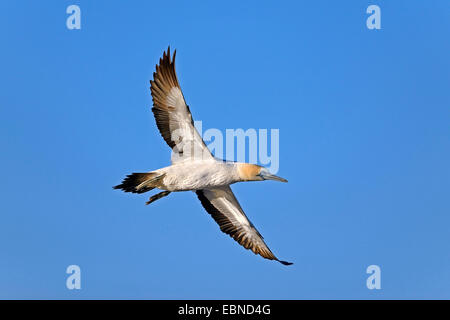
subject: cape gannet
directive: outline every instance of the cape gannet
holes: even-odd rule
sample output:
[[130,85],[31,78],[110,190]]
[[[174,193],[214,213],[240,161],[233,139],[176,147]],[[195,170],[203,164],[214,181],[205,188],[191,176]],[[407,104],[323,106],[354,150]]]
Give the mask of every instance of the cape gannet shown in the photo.
[[160,133],[166,142],[172,149],[172,165],[146,173],[133,173],[129,175],[118,185],[113,189],[120,189],[126,192],[139,193],[144,193],[156,188],[164,191],[150,197],[146,204],[149,204],[176,191],[194,191],[205,209],[218,224],[223,232],[229,235],[242,246],[267,259],[278,261],[286,266],[293,263],[280,260],[273,254],[264,241],[262,236],[246,216],[230,187],[233,183],[245,181],[252,181],[275,180],[283,182],[287,180],[272,174],[266,168],[252,164],[225,161],[217,159],[211,154],[195,127],[189,107],[186,103],[178,81],[175,69],[176,49],[171,60],[170,46],[157,65],[150,84],[153,106],[152,110]]

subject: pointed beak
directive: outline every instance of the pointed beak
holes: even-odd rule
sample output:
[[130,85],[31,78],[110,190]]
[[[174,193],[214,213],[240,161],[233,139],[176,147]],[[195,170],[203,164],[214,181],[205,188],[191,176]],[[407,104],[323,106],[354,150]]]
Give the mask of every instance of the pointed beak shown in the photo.
[[278,176],[267,173],[262,173],[261,176],[262,176],[264,180],[273,180],[283,182],[287,182],[289,181],[285,179]]

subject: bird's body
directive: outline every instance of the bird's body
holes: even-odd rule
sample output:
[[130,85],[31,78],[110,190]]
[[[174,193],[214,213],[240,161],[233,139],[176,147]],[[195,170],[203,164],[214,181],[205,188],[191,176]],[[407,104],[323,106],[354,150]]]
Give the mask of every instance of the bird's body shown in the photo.
[[160,180],[160,184],[159,189],[170,191],[194,191],[209,188],[219,187],[229,185],[239,181],[240,178],[238,170],[238,164],[231,162],[225,162],[214,159],[210,159],[204,160],[185,161],[153,171],[159,175],[164,175]]
[[272,174],[266,169],[260,166],[252,164],[222,161],[213,157],[195,128],[189,108],[185,102],[176,74],[174,64],[175,52],[171,61],[170,47],[156,67],[156,71],[153,75],[154,79],[150,81],[153,100],[153,111],[158,129],[166,142],[172,149],[172,165],[145,173],[134,173],[127,176],[115,189],[121,189],[126,192],[144,193],[156,188],[164,191],[150,197],[148,204],[168,195],[172,192],[194,191],[205,209],[219,225],[221,230],[229,235],[240,244],[267,259],[276,260],[287,266],[292,263],[279,260],[273,254],[264,242],[263,238],[246,216],[229,185],[237,182],[250,181],[275,180],[285,182],[288,181]]

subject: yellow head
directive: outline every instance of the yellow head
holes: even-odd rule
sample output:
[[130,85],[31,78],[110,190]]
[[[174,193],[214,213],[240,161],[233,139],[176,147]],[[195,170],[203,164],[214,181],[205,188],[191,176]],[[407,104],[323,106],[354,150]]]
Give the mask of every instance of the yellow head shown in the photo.
[[268,169],[265,168],[258,165],[243,163],[238,163],[238,171],[241,181],[254,181],[271,180],[275,180],[283,182],[287,182],[287,180],[277,176],[270,173]]

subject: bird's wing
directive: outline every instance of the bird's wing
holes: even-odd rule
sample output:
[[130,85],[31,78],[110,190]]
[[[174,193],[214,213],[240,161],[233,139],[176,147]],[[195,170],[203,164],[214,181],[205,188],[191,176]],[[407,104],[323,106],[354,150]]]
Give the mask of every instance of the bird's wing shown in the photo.
[[166,143],[173,149],[172,162],[195,159],[208,159],[213,157],[195,127],[191,113],[186,103],[178,81],[175,69],[175,51],[172,60],[170,56],[170,46],[160,60],[153,75],[153,80],[150,80],[150,87],[153,100],[153,106],[152,110],[156,121],[157,126]]
[[261,235],[249,220],[245,214],[229,186],[197,190],[196,193],[203,206],[219,225],[221,230],[225,233],[229,235],[241,245],[247,249],[249,249],[267,259],[272,260],[276,260],[285,265],[289,265],[292,263],[278,260],[265,243]]

